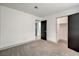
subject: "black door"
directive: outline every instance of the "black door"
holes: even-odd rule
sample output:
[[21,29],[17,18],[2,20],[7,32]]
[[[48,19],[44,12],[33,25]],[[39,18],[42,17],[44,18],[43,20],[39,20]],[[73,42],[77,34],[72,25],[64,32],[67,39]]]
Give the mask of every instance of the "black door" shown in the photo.
[[46,40],[46,29],[47,25],[46,27],[47,21],[45,20],[43,21],[41,21],[41,39]]
[[76,14],[75,14],[68,16],[68,47],[74,50],[79,52],[79,13],[78,13]]

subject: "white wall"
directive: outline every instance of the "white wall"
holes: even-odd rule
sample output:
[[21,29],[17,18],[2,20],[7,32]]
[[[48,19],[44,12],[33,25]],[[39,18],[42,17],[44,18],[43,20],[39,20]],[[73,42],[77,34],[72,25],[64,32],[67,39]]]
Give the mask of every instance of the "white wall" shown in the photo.
[[57,25],[56,22],[57,24],[57,18],[60,17],[69,15],[79,12],[79,7],[75,7],[77,8],[71,8],[68,10],[63,11],[58,13],[56,13],[52,15],[51,15],[43,18],[47,20],[47,39],[56,43],[58,42],[57,35],[57,27],[56,29]]
[[0,44],[0,48],[2,48],[13,45],[17,44],[31,41],[35,40],[35,20],[39,18],[39,17],[31,15],[31,14],[26,13],[13,9],[1,6],[0,9],[1,7],[0,11],[1,9],[0,13],[1,11],[0,15],[1,13],[0,17],[1,17],[0,21],[1,19],[1,35]]
[[63,24],[68,23],[68,16],[63,17],[57,18],[57,24]]

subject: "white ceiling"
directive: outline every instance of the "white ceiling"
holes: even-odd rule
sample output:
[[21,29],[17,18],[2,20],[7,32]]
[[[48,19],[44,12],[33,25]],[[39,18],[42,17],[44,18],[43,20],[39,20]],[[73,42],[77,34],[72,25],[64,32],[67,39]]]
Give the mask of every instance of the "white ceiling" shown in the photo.
[[[79,5],[78,3],[0,3],[0,5],[6,6],[12,8],[25,12],[32,14],[37,16],[42,17],[48,16],[54,13],[60,12],[64,10],[66,10],[70,8],[78,7]],[[34,9],[34,6],[38,6],[38,9]]]

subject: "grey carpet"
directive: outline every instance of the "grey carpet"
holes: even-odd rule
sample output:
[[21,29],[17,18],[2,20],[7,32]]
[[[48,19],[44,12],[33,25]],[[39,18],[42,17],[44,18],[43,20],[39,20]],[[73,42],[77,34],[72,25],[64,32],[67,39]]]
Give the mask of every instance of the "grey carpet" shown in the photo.
[[0,51],[0,56],[78,56],[79,54],[79,53],[72,50],[67,47],[67,42],[65,42],[61,40],[58,42],[58,44],[53,43],[53,42],[41,40],[38,40],[28,43],[18,46],[4,50]]

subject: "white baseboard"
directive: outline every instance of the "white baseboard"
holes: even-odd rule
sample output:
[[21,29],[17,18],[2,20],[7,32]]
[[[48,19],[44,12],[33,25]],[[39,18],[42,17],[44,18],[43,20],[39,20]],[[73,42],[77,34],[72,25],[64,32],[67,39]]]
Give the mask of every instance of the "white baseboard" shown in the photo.
[[[26,41],[19,43],[8,46],[0,48],[0,50],[3,50],[8,49],[14,47],[21,45],[28,43],[35,41],[38,41],[36,40],[31,40],[33,41],[24,42]],[[50,40],[47,40],[56,44],[58,43],[56,42],[54,42]],[[40,40],[40,39],[39,38],[39,40]]]
[[27,43],[34,41],[36,40],[31,40],[33,41],[23,42],[19,43],[8,46],[0,48],[0,50],[3,50],[8,49],[14,47]]

